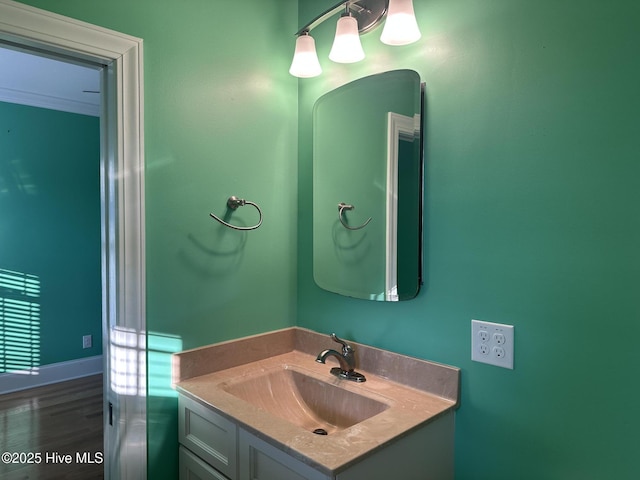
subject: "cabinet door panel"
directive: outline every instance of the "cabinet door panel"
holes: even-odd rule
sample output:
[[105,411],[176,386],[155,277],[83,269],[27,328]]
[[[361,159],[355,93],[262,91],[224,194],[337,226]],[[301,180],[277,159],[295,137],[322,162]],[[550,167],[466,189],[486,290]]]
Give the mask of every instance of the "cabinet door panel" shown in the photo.
[[237,476],[237,428],[235,424],[208,408],[180,394],[179,399],[179,442],[212,466],[224,474],[231,480],[235,480]]
[[218,472],[202,460],[186,449],[180,445],[179,450],[180,473],[179,480],[229,480],[225,476]]

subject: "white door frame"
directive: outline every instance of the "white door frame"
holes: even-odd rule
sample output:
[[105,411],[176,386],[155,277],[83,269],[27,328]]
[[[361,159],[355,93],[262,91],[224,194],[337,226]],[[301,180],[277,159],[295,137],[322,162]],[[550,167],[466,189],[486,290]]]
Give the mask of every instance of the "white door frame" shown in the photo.
[[147,470],[146,408],[146,358],[144,176],[142,41],[143,40],[9,0],[0,0],[0,41],[40,52],[47,55],[102,67],[101,162],[103,317],[104,402],[105,435],[104,454],[105,479],[145,479]]
[[386,203],[386,255],[385,278],[385,301],[398,301],[397,248],[398,212],[398,189],[399,147],[401,140],[412,141],[419,137],[420,127],[420,115],[410,117],[393,112],[387,112],[387,185],[386,190],[387,194]]

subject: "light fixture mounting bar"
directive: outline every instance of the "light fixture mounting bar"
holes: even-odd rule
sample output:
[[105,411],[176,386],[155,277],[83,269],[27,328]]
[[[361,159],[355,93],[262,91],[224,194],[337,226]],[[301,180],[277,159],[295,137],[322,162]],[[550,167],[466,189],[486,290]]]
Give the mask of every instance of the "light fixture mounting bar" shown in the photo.
[[343,0],[319,15],[300,29],[295,35],[298,36],[306,32],[307,33],[337,13],[344,10],[346,5],[358,22],[358,27],[360,34],[372,29],[380,22],[387,12],[389,0]]

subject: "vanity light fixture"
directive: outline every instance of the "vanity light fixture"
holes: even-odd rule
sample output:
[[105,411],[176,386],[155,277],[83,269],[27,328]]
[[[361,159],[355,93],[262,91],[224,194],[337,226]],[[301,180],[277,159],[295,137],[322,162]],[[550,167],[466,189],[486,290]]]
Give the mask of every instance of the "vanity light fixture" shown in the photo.
[[413,0],[343,0],[321,14],[301,28],[296,34],[297,38],[294,56],[289,72],[294,76],[302,78],[308,78],[320,75],[322,71],[315,48],[315,41],[309,34],[311,30],[342,10],[344,11],[337,24],[336,33],[329,57],[332,61],[340,63],[352,63],[362,60],[365,56],[358,33],[364,33],[374,28],[387,17],[381,38],[382,42],[389,45],[406,45],[417,41],[421,36],[414,13]]
[[322,71],[316,52],[314,39],[310,36],[308,30],[307,30],[300,33],[296,41],[296,46],[293,60],[289,71],[291,75],[302,78],[314,77],[320,75]]
[[357,19],[351,15],[347,6],[347,11],[337,22],[335,38],[329,55],[329,59],[338,63],[355,63],[365,58],[365,54],[360,41]]
[[399,46],[413,43],[420,39],[421,34],[415,17],[412,0],[391,0],[389,3],[388,16],[381,37],[381,41],[386,44]]

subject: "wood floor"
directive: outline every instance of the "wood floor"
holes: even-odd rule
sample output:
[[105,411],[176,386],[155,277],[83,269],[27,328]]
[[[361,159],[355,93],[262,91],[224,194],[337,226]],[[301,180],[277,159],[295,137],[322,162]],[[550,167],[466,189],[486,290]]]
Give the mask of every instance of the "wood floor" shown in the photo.
[[[100,460],[103,452],[103,393],[102,374],[8,394],[0,395],[0,479],[5,480],[66,480],[103,479],[103,465]],[[7,452],[18,460],[30,460],[35,463],[5,463]],[[67,459],[72,460],[68,464],[60,462]],[[24,454],[21,458],[16,455]]]

